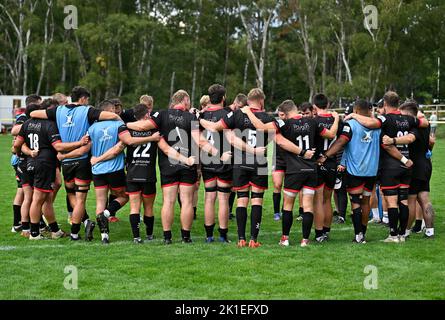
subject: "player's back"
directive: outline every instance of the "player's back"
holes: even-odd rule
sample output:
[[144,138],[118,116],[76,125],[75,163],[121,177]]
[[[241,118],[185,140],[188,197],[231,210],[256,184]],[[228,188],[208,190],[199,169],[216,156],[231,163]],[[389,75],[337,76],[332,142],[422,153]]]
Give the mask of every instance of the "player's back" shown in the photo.
[[[322,134],[327,130],[330,130],[333,125],[335,121],[335,119],[331,113],[320,113],[314,118],[318,125],[319,129],[320,129]],[[324,138],[320,135],[316,137],[316,151],[317,155],[321,155],[325,153],[332,145],[333,143],[336,139],[336,137],[332,139]],[[335,159],[329,159],[326,161],[335,161]]]
[[[91,153],[94,157],[98,157],[102,155],[117,144],[118,140],[118,133],[119,127],[123,125],[123,123],[119,121],[103,121],[94,123],[89,129],[88,131],[92,144]],[[109,173],[123,169],[124,165],[124,154],[120,153],[117,157],[94,165],[92,170],[94,175]]]
[[[127,146],[126,164],[127,166],[127,177],[128,181],[139,182],[156,181],[156,173],[155,169],[157,156],[157,142],[149,142],[143,145],[131,146],[132,145]],[[149,137],[155,133],[155,130],[143,131],[128,130],[132,137],[141,138]]]
[[36,119],[30,119],[24,123],[22,128],[26,144],[30,149],[39,151],[37,157],[33,158],[34,161],[43,161],[54,162],[57,160],[56,153],[55,149],[53,148],[52,144],[60,140],[60,136],[54,122],[48,120]]
[[[394,111],[378,117],[382,123],[381,136],[387,135],[391,138],[403,137],[409,134],[415,126],[416,120],[412,117],[407,115],[403,115],[398,111]],[[381,167],[385,168],[392,167],[397,167],[397,168],[401,166],[400,161],[392,157],[389,153],[385,152],[381,152]],[[409,146],[407,145],[396,145],[397,149],[401,152],[402,155],[409,159],[410,159]]]
[[379,165],[380,147],[380,140],[381,130],[379,129],[372,130],[362,126],[357,120],[351,119],[347,124],[342,131],[345,132],[351,130],[351,131],[347,137],[350,141],[345,148],[343,157],[345,158],[347,171],[353,176],[366,177],[373,177],[377,175],[378,165]]
[[[231,151],[232,149],[230,144],[227,140],[223,132],[212,132],[204,129],[204,135],[209,142],[216,148],[218,149],[219,153],[215,158],[211,157],[204,153],[201,154],[201,162],[203,170],[220,171],[230,170],[230,166],[221,163],[220,158],[224,152]],[[200,115],[202,119],[216,123],[222,119],[230,112],[223,108],[217,107],[209,108]]]
[[57,125],[63,142],[75,142],[80,140],[86,133],[90,125],[88,121],[88,112],[90,107],[85,106],[69,105],[57,107],[56,112]]
[[[301,115],[285,120],[286,121],[280,120],[278,121],[280,133],[287,139],[303,150],[310,150],[316,148],[316,138],[318,130],[318,125],[315,119],[303,117]],[[316,163],[314,159],[307,160],[293,153],[285,151],[285,158],[287,165],[286,173],[294,173],[315,172],[316,168]]]

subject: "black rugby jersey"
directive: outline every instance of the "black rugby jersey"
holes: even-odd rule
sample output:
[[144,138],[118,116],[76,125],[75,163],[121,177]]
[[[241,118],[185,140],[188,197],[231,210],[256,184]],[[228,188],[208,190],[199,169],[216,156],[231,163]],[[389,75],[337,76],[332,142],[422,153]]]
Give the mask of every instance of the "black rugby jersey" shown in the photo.
[[[195,115],[191,113],[186,109],[177,107],[164,110],[153,113],[150,120],[159,131],[163,139],[172,147],[184,156],[188,157],[192,156],[192,139],[191,132],[194,130],[199,130],[199,122]],[[178,170],[187,169],[196,169],[196,166],[190,167],[178,162],[171,162],[165,154],[159,149],[159,165],[162,174],[168,175],[175,174]]]
[[[49,120],[35,119],[30,119],[22,125],[18,138],[24,140],[28,147],[32,150],[39,150],[37,157],[32,159],[35,161],[51,162],[56,163],[57,159],[57,154],[52,145],[61,141],[60,135],[55,122]],[[33,158],[28,157],[28,162]]]
[[[303,117],[300,115],[295,117],[285,120],[287,121],[279,120],[277,121],[280,132],[283,136],[303,150],[308,150],[316,148],[316,138],[323,132],[323,128],[319,126],[317,122],[312,118]],[[285,158],[287,166],[286,173],[308,173],[315,172],[317,167],[315,159],[308,160],[295,154],[285,151]]]
[[[232,166],[228,164],[223,163],[220,159],[224,152],[232,151],[231,144],[227,140],[223,132],[212,132],[207,130],[203,130],[204,135],[211,145],[213,145],[218,151],[218,155],[214,157],[203,152],[201,154],[201,167],[203,171],[224,172],[230,170]],[[214,122],[218,122],[226,116],[226,115],[232,111],[228,111],[224,108],[214,107],[209,107],[205,111],[201,113],[201,118],[208,121]]]
[[[266,147],[268,143],[268,132],[266,131],[257,130],[248,117],[241,110],[237,110],[229,113],[221,120],[226,129],[236,129],[235,134],[251,147],[255,148],[260,147]],[[235,150],[234,159],[234,167],[253,171],[259,168],[263,168],[267,167],[267,161],[266,157],[261,155],[259,156],[248,153],[243,151]],[[261,120],[265,124],[272,122],[275,124],[275,119],[264,111],[251,108],[257,118]],[[238,155],[241,152],[241,160]]]
[[[318,125],[318,127],[321,133],[322,134],[328,130],[330,130],[335,121],[335,119],[332,114],[328,113],[324,114],[319,114],[314,118]],[[336,137],[332,139],[323,138],[321,135],[317,135],[316,142],[316,155],[321,156],[332,146],[336,139]],[[336,163],[336,158],[329,158],[326,160],[326,164],[330,164],[335,165]]]
[[409,145],[409,150],[410,156],[414,164],[412,170],[412,177],[420,180],[426,181],[430,179],[432,171],[432,164],[429,153],[430,149],[429,143],[430,131],[430,127],[426,128],[422,128],[414,129],[413,132],[416,137],[415,142]]
[[[395,111],[384,115],[380,115],[376,118],[381,122],[381,137],[385,136],[385,135],[391,138],[395,138],[405,136],[411,133],[413,133],[413,129],[419,127],[420,123],[418,119],[411,116],[401,114],[400,111]],[[394,158],[388,153],[385,151],[381,152],[380,165],[383,168],[398,168],[404,165],[400,161]],[[409,145],[395,145],[401,154],[410,160]]]
[[[156,164],[158,147],[157,149],[157,142],[149,142],[143,145],[131,146],[132,145],[127,146],[126,161],[127,181],[134,182],[156,182]],[[132,137],[143,138],[152,136],[158,130],[140,131],[129,130],[124,124],[118,129],[119,135],[128,131]]]

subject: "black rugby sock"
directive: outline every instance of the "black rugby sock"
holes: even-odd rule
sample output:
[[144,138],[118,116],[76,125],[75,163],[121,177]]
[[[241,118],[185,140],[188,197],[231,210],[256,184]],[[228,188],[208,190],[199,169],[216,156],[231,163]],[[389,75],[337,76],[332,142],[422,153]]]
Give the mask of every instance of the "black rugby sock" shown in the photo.
[[238,236],[239,240],[245,240],[246,238],[245,233],[247,221],[247,208],[243,207],[238,207],[236,210],[236,216],[238,232]]
[[292,211],[284,210],[282,212],[282,235],[287,236],[289,236],[290,232],[293,222],[293,215]]
[[252,240],[257,241],[261,225],[262,215],[262,206],[258,205],[252,205],[251,210],[251,238]]
[[279,193],[273,193],[273,201],[274,213],[280,213],[281,196],[281,192]]
[[130,214],[129,218],[132,231],[133,234],[133,238],[140,238],[140,214],[138,213],[136,214]]

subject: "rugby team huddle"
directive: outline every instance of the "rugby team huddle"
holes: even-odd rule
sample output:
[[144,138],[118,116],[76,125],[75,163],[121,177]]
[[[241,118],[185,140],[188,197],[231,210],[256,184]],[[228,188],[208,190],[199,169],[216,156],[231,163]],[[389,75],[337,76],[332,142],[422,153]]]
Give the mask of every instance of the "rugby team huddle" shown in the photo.
[[[429,183],[432,172],[431,156],[434,143],[428,122],[420,112],[415,101],[409,100],[401,104],[398,94],[389,90],[378,104],[374,115],[374,105],[365,100],[357,100],[341,120],[337,113],[328,111],[330,102],[324,94],[315,94],[311,101],[298,106],[290,99],[277,106],[277,119],[265,111],[265,95],[261,89],[254,88],[246,95],[240,93],[229,107],[226,98],[226,88],[214,83],[202,99],[200,109],[192,108],[188,93],[181,89],[172,95],[168,109],[153,111],[153,97],[142,96],[138,105],[131,109],[123,109],[120,99],[103,100],[96,108],[89,106],[90,91],[80,86],[73,88],[70,103],[65,95],[59,93],[44,101],[35,95],[27,97],[25,113],[18,115],[12,131],[14,138],[12,164],[15,168],[18,186],[13,206],[14,222],[12,230],[32,240],[56,239],[68,236],[57,224],[53,204],[63,179],[71,228],[69,236],[72,241],[81,241],[80,230],[83,225],[85,241],[92,241],[96,224],[100,231],[102,244],[110,243],[110,222],[117,222],[116,213],[129,202],[129,218],[134,244],[153,240],[157,172],[160,177],[162,189],[161,219],[165,244],[172,244],[172,227],[176,202],[180,204],[181,239],[183,243],[192,243],[191,230],[196,214],[197,197],[201,175],[205,188],[204,225],[207,243],[214,242],[215,216],[218,209],[218,241],[229,244],[228,229],[230,219],[236,217],[238,246],[256,248],[261,245],[258,239],[263,213],[263,196],[269,185],[269,169],[272,169],[274,220],[282,220],[281,246],[289,246],[289,238],[294,219],[293,213],[296,199],[299,194],[299,219],[302,225],[301,246],[309,245],[311,230],[315,229],[315,241],[320,243],[329,239],[333,217],[332,199],[334,195],[339,222],[344,224],[348,197],[351,203],[354,243],[365,243],[369,214],[374,214],[372,220],[389,226],[389,236],[383,242],[403,243],[412,230],[420,234],[424,221],[426,238],[434,238],[434,211],[429,198]],[[86,200],[93,181],[96,199],[96,219],[90,218],[86,210]],[[376,183],[383,194],[383,220],[375,207]],[[272,160],[268,156],[267,147],[272,141],[275,145]],[[250,206],[250,237],[245,236]],[[141,236],[140,227],[144,223],[145,235]],[[236,196],[236,212],[231,213]]]

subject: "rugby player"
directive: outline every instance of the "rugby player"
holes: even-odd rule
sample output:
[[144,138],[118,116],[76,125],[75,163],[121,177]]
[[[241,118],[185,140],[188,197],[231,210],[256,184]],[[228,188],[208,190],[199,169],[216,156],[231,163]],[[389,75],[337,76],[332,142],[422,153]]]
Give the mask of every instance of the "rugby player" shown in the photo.
[[174,207],[179,189],[182,204],[180,217],[182,226],[181,233],[183,243],[192,243],[190,233],[193,221],[193,197],[197,180],[196,157],[196,153],[192,153],[194,146],[193,141],[206,152],[216,156],[219,151],[206,140],[201,138],[199,130],[199,124],[195,115],[189,112],[190,108],[190,98],[187,92],[183,90],[179,90],[172,96],[170,108],[166,110],[155,112],[150,119],[126,124],[130,130],[143,131],[158,129],[162,137],[158,144],[161,151],[159,153],[159,164],[161,175],[161,183],[163,191],[163,204],[161,214],[162,223],[164,232],[164,243],[168,245],[172,243],[172,236],[171,229],[174,217]]
[[[49,225],[51,232],[51,238],[56,239],[65,236],[64,232],[60,230],[55,219],[53,204],[54,199],[53,195],[56,178],[57,160],[56,151],[61,152],[70,151],[88,142],[86,140],[70,143],[62,143],[55,123],[51,121],[31,118],[24,123],[14,145],[16,152],[19,152],[24,143],[33,151],[27,161],[27,181],[29,190],[32,194],[32,202],[30,206],[31,229],[30,240],[38,240],[42,239],[39,226],[42,215],[42,208]],[[41,109],[43,106],[35,105],[28,105],[27,110],[28,117],[32,111]]]
[[[233,182],[233,189],[237,191],[238,200],[236,214],[238,230],[238,247],[247,247],[245,232],[247,221],[247,207],[249,203],[249,193],[252,192],[251,197],[251,231],[250,240],[248,246],[255,249],[261,245],[257,240],[260,229],[262,216],[262,207],[264,192],[268,187],[267,161],[262,155],[252,154],[244,150],[239,158],[235,152]],[[235,134],[240,138],[246,141],[247,145],[253,148],[265,148],[272,137],[264,130],[272,130],[273,134],[277,128],[274,118],[267,114],[264,109],[265,95],[261,89],[255,88],[250,91],[248,95],[248,107],[229,113],[222,119],[216,123],[211,122],[201,119],[201,125],[207,129],[213,131],[221,131],[225,129],[236,129]],[[300,148],[280,135],[277,138],[277,143],[286,150],[296,153],[303,152]]]
[[419,119],[404,115],[398,110],[400,99],[397,93],[389,90],[384,96],[384,103],[385,115],[381,115],[376,118],[367,117],[354,113],[346,117],[355,119],[368,128],[382,128],[382,137],[386,136],[393,141],[400,153],[401,157],[394,154],[392,150],[396,150],[382,143],[382,149],[380,163],[380,177],[381,187],[388,205],[389,224],[390,234],[384,242],[391,243],[396,243],[405,242],[405,234],[409,217],[408,198],[411,179],[411,168],[413,164],[410,159],[408,143],[409,144],[415,141],[415,135],[411,132],[416,128],[426,128],[430,125],[426,119]]
[[[219,242],[229,242],[227,235],[228,231],[229,209],[229,197],[231,192],[233,171],[231,162],[219,160],[226,154],[224,159],[231,159],[231,145],[227,140],[223,132],[213,132],[208,130],[204,130],[203,134],[209,142],[218,149],[218,155],[215,157],[209,157],[203,153],[200,158],[202,174],[205,187],[205,205],[204,209],[205,217],[206,242],[210,243],[215,241],[213,236],[215,224],[215,206],[216,198],[218,198],[219,208],[218,220],[219,222]],[[226,97],[226,90],[222,85],[214,84],[208,90],[208,96],[209,101],[206,105],[205,111],[201,112],[200,118],[209,121],[217,123],[230,112],[223,108]]]
[[[335,185],[337,173],[337,169],[336,154],[327,159],[321,166],[318,166],[318,176],[319,182],[316,188],[315,199],[315,236],[317,242],[322,242],[328,239],[332,222],[333,214],[331,201],[332,195]],[[329,134],[324,133],[316,138],[317,150],[317,156],[323,155],[336,140],[339,122],[339,117],[335,118],[331,113],[327,112],[329,105],[328,99],[323,93],[318,93],[312,99],[313,107],[316,114],[315,118],[320,128],[329,130],[334,126],[334,130]]]
[[[48,119],[56,122],[61,138],[63,143],[67,143],[80,141],[87,132],[90,126],[96,121],[115,120],[120,120],[119,116],[113,113],[98,110],[88,106],[90,96],[90,92],[83,87],[77,86],[72,89],[71,96],[72,104],[60,106],[52,109],[34,111],[31,115],[33,118]],[[66,192],[69,194],[75,194],[75,205],[73,209],[71,232],[71,240],[75,241],[79,240],[79,233],[82,221],[85,223],[85,237],[87,241],[91,238],[94,224],[86,215],[85,204],[91,181],[91,167],[88,154],[87,152],[80,157],[73,159],[67,159],[62,162],[62,168],[64,179]]]
[[[27,191],[26,197],[23,187],[24,181],[28,179],[26,174],[27,164],[27,155],[22,152],[18,155],[14,153],[10,161],[16,171],[16,179],[18,183],[18,187],[16,192],[16,196],[13,203],[14,221],[13,232],[21,232],[21,236],[29,237],[30,233],[29,210],[32,199],[32,189],[27,188],[29,183],[25,182]],[[16,138],[20,132],[22,126],[29,118],[29,113],[27,116],[26,109],[24,113],[17,115],[15,124],[11,130],[11,133],[14,138],[13,145]],[[42,102],[42,98],[37,95],[30,95],[25,100],[26,106],[33,104],[40,105]],[[13,154],[15,150],[13,146]]]
[[[410,217],[408,223],[409,228],[415,219],[416,215],[416,203],[418,202],[422,210],[426,226],[425,235],[426,238],[434,238],[434,209],[429,198],[430,186],[430,181],[432,173],[431,151],[433,146],[430,141],[430,127],[426,128],[420,128],[412,130],[417,139],[409,146],[409,154],[414,164],[412,168],[412,179],[410,184],[408,201]],[[419,112],[418,106],[415,101],[407,101],[399,107],[401,114],[416,118]],[[414,232],[422,232],[422,220],[416,219],[416,225],[413,229]],[[392,145],[394,141],[388,137],[384,137],[383,142],[387,144]],[[401,137],[394,142],[400,143]]]
[[[127,148],[126,163],[126,193],[129,197],[130,203],[130,215],[129,217],[132,230],[134,243],[139,244],[144,243],[140,236],[140,212],[142,202],[144,206],[144,215],[143,220],[146,227],[146,240],[149,241],[153,240],[153,232],[154,220],[153,207],[156,195],[156,173],[157,143],[160,139],[160,135],[156,130],[142,131],[136,131],[130,130],[124,125],[119,128],[119,142],[112,148],[101,156],[91,158],[91,163],[94,165],[98,163],[110,160],[116,157],[120,154]],[[148,120],[150,117],[148,107],[142,103],[133,108],[133,112],[137,121],[142,120]]]
[[[341,165],[346,168],[345,185],[350,197],[353,213],[352,218],[355,236],[354,243],[366,243],[365,237],[367,229],[368,219],[368,215],[370,211],[370,198],[374,187],[379,164],[380,148],[380,139],[381,129],[370,130],[362,125],[356,120],[352,119],[344,124],[341,135],[327,151],[317,161],[322,164],[329,158],[333,156],[344,148]],[[364,100],[357,100],[354,105],[354,113],[367,117],[371,117],[372,113],[372,105]]]

